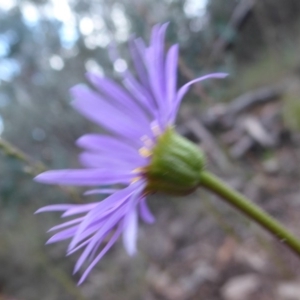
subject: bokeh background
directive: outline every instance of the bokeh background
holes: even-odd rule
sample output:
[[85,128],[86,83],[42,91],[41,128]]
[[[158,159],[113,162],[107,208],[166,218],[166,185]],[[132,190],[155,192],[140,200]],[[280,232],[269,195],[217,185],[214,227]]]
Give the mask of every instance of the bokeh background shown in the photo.
[[[60,220],[57,214],[32,215],[37,208],[51,203],[96,201],[100,198],[82,198],[80,189],[66,189],[38,184],[32,181],[33,175],[44,169],[78,167],[77,156],[78,150],[73,144],[79,136],[88,132],[102,131],[71,109],[68,90],[73,85],[84,81],[85,71],[92,71],[118,79],[120,72],[131,65],[126,42],[133,34],[148,39],[151,27],[156,23],[169,21],[166,49],[173,43],[180,43],[179,77],[178,86],[207,72],[222,71],[230,73],[230,78],[223,81],[212,80],[195,85],[185,99],[178,117],[177,130],[200,146],[207,153],[208,167],[231,185],[241,191],[300,236],[300,18],[300,0],[38,0],[0,0],[0,276],[0,300],[99,300],[188,300],[193,299],[222,300],[300,300],[300,260],[280,243],[272,239],[269,235],[218,199],[204,191],[182,198],[172,198],[162,195],[152,197],[149,203],[158,221],[152,226],[139,225],[139,254],[133,258],[128,257],[120,241],[102,260],[82,286],[76,287],[79,275],[72,276],[72,271],[77,255],[65,258],[66,243],[44,246],[48,237],[47,230]],[[112,63],[108,49],[113,44],[117,46],[123,58]]]

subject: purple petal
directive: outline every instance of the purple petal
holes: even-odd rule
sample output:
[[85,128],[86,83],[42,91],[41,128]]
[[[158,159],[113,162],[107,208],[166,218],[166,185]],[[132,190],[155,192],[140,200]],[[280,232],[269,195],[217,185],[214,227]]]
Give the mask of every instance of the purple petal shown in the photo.
[[168,77],[165,77],[164,70],[164,44],[166,31],[169,23],[166,23],[160,26],[157,34],[156,35],[154,31],[153,38],[151,42],[151,46],[153,47],[156,59],[155,61],[156,63],[157,73],[158,79],[160,83],[160,87],[162,95],[162,97],[165,97],[165,92],[166,78],[168,81]]
[[[92,256],[92,252],[97,251],[96,247],[99,247],[103,241],[107,236],[109,233],[111,229],[109,229],[100,236],[97,236],[97,233],[87,240],[89,240],[88,244],[84,242],[77,247],[76,246],[76,250],[84,244],[86,245],[86,247],[82,254],[80,256],[75,265],[73,272],[73,274],[77,273],[78,271],[91,254]],[[97,232],[98,232],[102,229],[100,227]],[[75,247],[74,250],[70,251],[69,254],[75,250]],[[89,246],[91,245],[92,242],[93,244],[93,246]]]
[[71,169],[69,170],[57,170],[47,171],[41,174],[33,179],[39,182],[49,184],[74,185],[86,186],[97,185],[104,185],[120,183],[124,184],[128,184],[132,179],[135,175],[129,173],[116,170],[111,170],[109,171],[105,170],[93,169],[89,169],[75,170]]
[[72,103],[73,107],[88,118],[93,121],[122,136],[135,140],[140,138],[144,133],[144,129],[135,119],[130,117],[121,110],[115,107],[110,104],[98,94],[89,89],[85,87],[80,86],[76,86],[71,89],[72,96],[76,99]]
[[176,101],[175,99],[174,107],[171,118],[171,122],[173,122],[175,120],[176,114],[178,110],[180,103],[183,97],[189,89],[190,86],[195,83],[201,81],[212,78],[224,78],[228,76],[228,74],[224,73],[213,73],[195,79],[187,83],[180,88],[177,94]]
[[97,194],[112,194],[118,191],[118,189],[93,189],[95,190],[91,190],[84,192],[83,196],[84,195],[85,196]]
[[89,72],[86,76],[94,86],[106,96],[110,98],[109,99],[113,106],[118,106],[123,112],[123,110],[134,119],[143,126],[146,127],[148,123],[148,119],[145,114],[145,113],[132,97],[120,86],[111,80],[107,78],[103,78],[97,75]]
[[140,200],[140,207],[139,205],[140,210],[140,214],[143,221],[150,224],[155,222],[155,218],[149,209],[146,200],[146,198],[144,198]]
[[152,46],[146,50],[147,69],[149,74],[149,80],[151,88],[152,93],[155,99],[157,108],[158,109],[162,112],[161,110],[164,103],[165,98],[164,100],[163,92],[161,88],[161,82],[159,81],[159,77],[157,73],[160,72],[158,71],[156,66],[157,64],[156,60],[158,59],[155,55],[155,50]]
[[58,233],[57,233],[50,238],[46,243],[47,244],[55,243],[63,240],[71,238],[75,233],[76,231],[78,226],[72,226],[74,227],[69,228]]
[[149,85],[147,71],[145,65],[144,57],[146,46],[143,41],[142,39],[138,38],[139,39],[130,40],[129,43],[129,48],[131,53],[131,57],[133,61],[135,69],[142,84],[148,91],[149,89]]
[[87,258],[88,256],[94,248],[98,241],[103,239],[107,233],[113,229],[121,219],[124,215],[124,210],[118,210],[107,219],[107,220],[99,230],[93,237],[92,239],[81,255],[76,264],[74,269],[74,273],[76,273],[82,265]]
[[70,208],[74,207],[74,205],[72,204],[58,204],[56,205],[49,205],[41,208],[36,211],[35,214],[44,212],[55,211],[65,211],[69,209]]
[[137,155],[137,151],[140,146],[136,147],[127,143],[126,142],[116,138],[108,136],[96,134],[88,134],[81,136],[76,142],[77,145],[85,149],[99,151],[107,153],[112,153],[117,154],[121,152],[122,152],[135,157]]
[[62,216],[62,217],[66,217],[78,214],[81,214],[92,210],[96,207],[97,207],[99,203],[88,203],[90,204],[78,205],[74,205],[65,212]]
[[164,42],[165,34],[168,24],[165,24],[161,26],[158,25],[153,27],[150,46],[146,51],[145,55],[151,89],[152,89],[152,92],[156,99],[157,105],[159,109],[162,114],[166,112],[166,101],[165,97],[166,89],[165,91],[164,64]]
[[154,100],[150,94],[145,87],[140,84],[132,75],[129,71],[124,74],[124,78],[123,82],[124,86],[128,89],[135,98],[147,111],[150,117],[153,117],[157,115],[156,109],[156,105]]
[[90,241],[92,240],[95,233],[98,232],[103,225],[107,219],[108,218],[104,218],[104,219],[100,221],[96,221],[86,228],[86,230],[81,233],[79,239],[78,237],[76,247],[74,247],[71,249],[68,248],[67,253],[67,255],[69,255],[73,253],[83,246],[83,244],[86,245],[86,243],[84,243],[88,240]]
[[[73,248],[67,252],[67,256],[68,256],[77,251],[88,244],[94,238],[91,235],[92,235],[100,229],[103,225],[107,218],[104,218],[106,219],[96,222],[92,225],[86,230],[82,233],[77,245],[75,248]],[[99,240],[97,245],[94,248],[93,253],[95,249],[95,248],[100,246],[102,240]],[[88,236],[90,238],[87,239]],[[104,235],[103,239],[105,237]]]
[[143,189],[146,183],[142,182],[137,182],[131,185],[126,188],[119,191],[113,194],[102,201],[92,210],[87,214],[84,221],[80,225],[74,237],[69,246],[69,250],[76,246],[81,234],[91,223],[100,219],[106,211],[114,209],[115,210],[126,202],[131,195],[138,190]]
[[88,244],[92,239],[92,237],[91,237],[87,239],[86,240],[74,248],[70,251],[67,252],[67,256],[68,256],[74,253]]
[[123,240],[125,248],[126,249],[128,254],[132,256],[136,253],[136,249],[137,231],[138,222],[137,221],[137,214],[135,206],[134,208],[133,208],[129,211],[125,217],[124,221],[124,225]]
[[165,75],[167,79],[168,77],[166,89],[167,87],[167,100],[170,108],[174,103],[176,94],[177,80],[177,74],[178,54],[179,49],[178,45],[173,45],[168,52],[166,60],[166,62]]
[[86,152],[79,154],[79,160],[81,164],[85,167],[90,168],[94,168],[106,170],[106,172],[112,172],[114,169],[116,173],[120,172],[125,173],[130,173],[134,169],[142,166],[148,162],[142,157],[137,155],[134,159],[123,158],[121,153],[117,156],[106,155]]
[[78,284],[79,285],[84,281],[90,272],[99,261],[107,252],[109,250],[119,237],[121,233],[121,228],[119,227],[114,234],[110,240],[107,244],[103,249],[93,261],[90,265],[86,270],[82,276]]
[[133,194],[128,202],[127,208],[127,212],[124,218],[124,225],[123,242],[126,250],[129,255],[134,255],[136,251],[137,230],[138,222],[137,212],[136,208],[137,204],[141,197],[141,193],[144,189],[138,188]]
[[63,228],[68,227],[75,224],[79,223],[85,218],[83,217],[79,218],[77,218],[73,220],[71,220],[67,222],[65,222],[61,224],[57,225],[53,227],[49,230],[47,231],[50,232],[62,229]]

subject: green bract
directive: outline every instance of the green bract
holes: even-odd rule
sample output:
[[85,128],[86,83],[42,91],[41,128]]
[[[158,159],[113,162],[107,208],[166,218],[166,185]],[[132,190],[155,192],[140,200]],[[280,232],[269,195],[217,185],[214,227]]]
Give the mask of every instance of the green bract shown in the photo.
[[176,133],[172,128],[168,128],[163,134],[158,137],[157,143],[152,150],[152,156],[151,163],[146,168],[145,176],[147,177],[148,181],[146,189],[146,193],[161,192],[174,195],[185,195],[196,189],[199,185],[200,174],[204,167],[205,162],[203,153],[201,151],[196,145]]

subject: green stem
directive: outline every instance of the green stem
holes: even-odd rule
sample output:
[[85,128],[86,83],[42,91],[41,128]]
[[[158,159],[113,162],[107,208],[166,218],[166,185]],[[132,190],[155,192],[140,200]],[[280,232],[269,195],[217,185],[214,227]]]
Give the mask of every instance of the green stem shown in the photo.
[[280,242],[284,243],[294,252],[300,257],[300,241],[292,234],[282,225],[252,202],[238,192],[234,190],[211,173],[205,171],[200,174],[201,186],[218,195],[234,207],[239,210],[246,215],[259,224],[267,230],[277,238]]

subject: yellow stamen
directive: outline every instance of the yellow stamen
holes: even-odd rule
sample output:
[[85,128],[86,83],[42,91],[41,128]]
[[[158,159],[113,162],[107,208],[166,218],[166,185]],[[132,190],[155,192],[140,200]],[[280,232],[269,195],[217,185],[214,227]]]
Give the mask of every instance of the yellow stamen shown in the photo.
[[134,169],[130,172],[135,173],[143,173],[145,169],[143,167],[139,167]]
[[156,124],[152,126],[151,129],[155,137],[156,135],[156,137],[162,134],[160,127]]
[[141,176],[137,176],[139,177],[136,177],[131,180],[131,184],[132,184],[140,180],[141,179],[143,178]]
[[150,150],[145,147],[141,147],[139,150],[139,153],[141,156],[146,158],[151,156],[152,154],[151,150]]
[[142,142],[149,148],[152,148],[154,145],[153,141],[147,136],[145,135],[141,137]]

